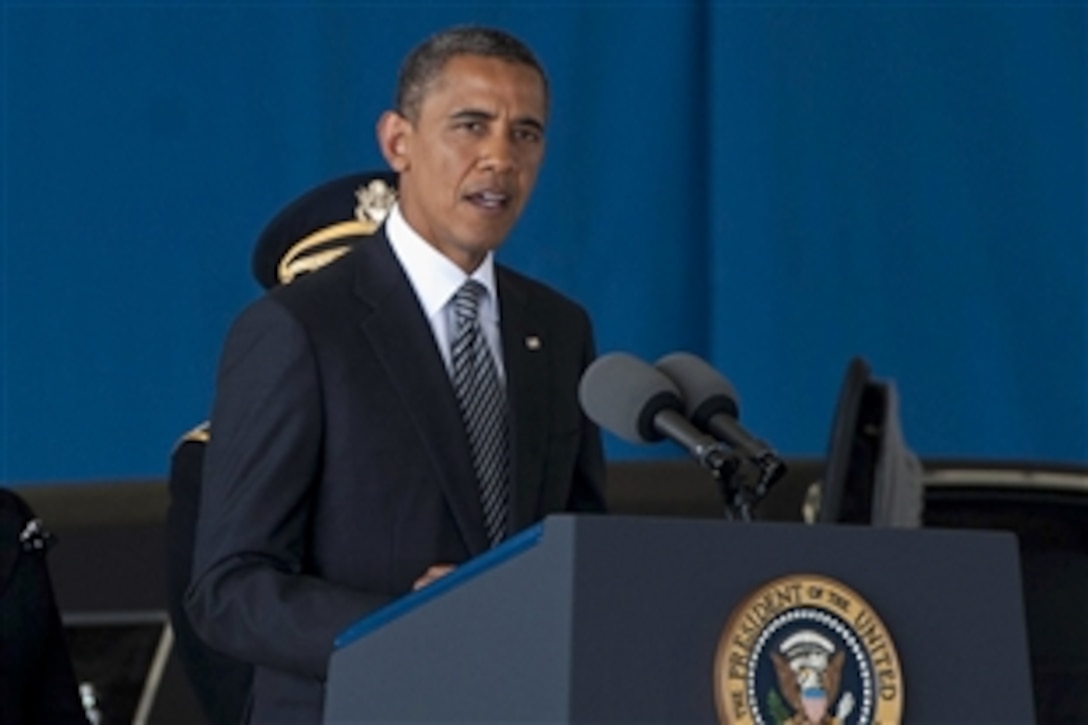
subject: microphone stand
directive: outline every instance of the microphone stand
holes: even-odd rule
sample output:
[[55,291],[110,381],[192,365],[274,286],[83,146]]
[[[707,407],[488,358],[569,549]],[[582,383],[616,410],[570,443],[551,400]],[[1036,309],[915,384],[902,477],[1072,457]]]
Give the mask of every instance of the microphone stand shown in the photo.
[[[753,521],[753,507],[765,494],[771,485],[785,473],[785,464],[769,451],[749,454],[743,459],[722,441],[693,429],[684,417],[675,410],[667,408],[656,412],[652,419],[656,432],[662,436],[666,436],[683,446],[694,459],[703,467],[710,470],[717,481],[723,499],[725,515],[728,520]],[[745,470],[754,467],[759,470],[753,482]],[[743,465],[747,461],[750,465]]]
[[[752,466],[743,467],[740,457],[731,453],[726,453],[723,448],[721,456],[708,457],[704,463],[711,471],[718,483],[723,500],[724,512],[726,520],[750,522],[754,520],[753,508],[766,494],[770,487],[786,473],[786,466],[780,459],[769,453],[751,461]],[[744,468],[750,469],[754,466],[756,472],[755,482],[750,481],[750,474]]]
[[723,500],[725,516],[728,520],[751,521],[751,505],[747,493],[749,486],[745,485],[738,474],[742,461],[720,442],[707,437],[692,439],[686,447],[693,458],[704,468],[709,470],[718,483]]

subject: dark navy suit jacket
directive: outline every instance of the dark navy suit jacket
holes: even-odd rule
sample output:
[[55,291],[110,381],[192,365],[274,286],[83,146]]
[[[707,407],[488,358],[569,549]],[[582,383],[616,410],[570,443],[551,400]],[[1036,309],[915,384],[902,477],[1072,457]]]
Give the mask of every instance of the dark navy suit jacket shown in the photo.
[[[451,382],[422,309],[382,230],[333,264],[266,295],[245,310],[230,330],[221,361],[208,450],[188,608],[195,627],[214,648],[256,665],[252,721],[319,720],[325,675],[334,637],[352,622],[410,590],[413,583],[432,563],[463,562],[488,548],[481,508],[466,437]],[[582,413],[576,396],[580,376],[595,354],[590,323],[582,308],[543,285],[498,265],[496,271],[512,437],[511,533],[555,511],[603,511],[603,461],[599,431]]]

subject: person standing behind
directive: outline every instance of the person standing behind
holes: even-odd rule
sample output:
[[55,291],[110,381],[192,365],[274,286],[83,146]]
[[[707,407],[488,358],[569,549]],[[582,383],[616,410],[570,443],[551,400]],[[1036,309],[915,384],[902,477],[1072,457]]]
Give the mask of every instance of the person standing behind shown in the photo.
[[529,48],[506,32],[484,27],[455,27],[434,35],[412,51],[401,66],[394,109],[383,114],[376,125],[381,152],[398,177],[399,200],[378,234],[328,266],[271,292],[243,311],[228,333],[219,369],[194,558],[194,575],[187,604],[194,626],[212,647],[256,665],[249,721],[320,720],[325,676],[333,640],[344,628],[395,598],[430,582],[554,511],[604,512],[604,465],[599,431],[583,414],[577,400],[578,380],[595,355],[591,324],[582,308],[544,285],[494,262],[493,253],[504,242],[530,197],[542,159],[549,98],[545,73]]
[[10,489],[0,488],[0,723],[7,725],[88,725],[61,617],[53,587],[46,555],[53,540],[22,496]]

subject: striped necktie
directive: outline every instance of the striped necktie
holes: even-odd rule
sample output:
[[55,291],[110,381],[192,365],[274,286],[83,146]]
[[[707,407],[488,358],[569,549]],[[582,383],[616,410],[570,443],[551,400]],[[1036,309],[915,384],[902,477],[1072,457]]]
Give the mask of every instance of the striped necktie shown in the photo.
[[494,359],[482,332],[479,321],[479,303],[486,290],[482,284],[472,279],[466,281],[453,297],[454,327],[451,344],[452,380],[470,444],[471,455],[479,485],[487,535],[492,547],[505,537],[509,492],[509,437],[505,396]]

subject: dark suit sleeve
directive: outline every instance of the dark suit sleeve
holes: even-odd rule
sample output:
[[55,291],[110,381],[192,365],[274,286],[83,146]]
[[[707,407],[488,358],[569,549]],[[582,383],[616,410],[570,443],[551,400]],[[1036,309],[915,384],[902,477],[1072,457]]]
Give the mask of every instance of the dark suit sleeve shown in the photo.
[[167,538],[167,573],[168,609],[175,636],[175,651],[210,724],[242,723],[252,681],[252,666],[220,654],[205,643],[195,633],[183,606],[192,571],[194,538],[202,487],[204,454],[208,435],[205,426],[188,433],[171,454],[168,487],[170,498],[166,518]]
[[[582,413],[581,441],[579,445],[567,507],[569,512],[597,512],[602,513],[606,511],[606,501],[604,485],[605,477],[605,466],[602,442],[599,427]],[[592,327],[584,313],[581,328],[583,332],[581,345],[582,357],[580,369],[582,373],[596,357],[596,348],[593,337]]]
[[323,680],[334,637],[359,617],[388,601],[388,597],[349,590],[315,576],[306,557],[311,526],[311,494],[320,476],[323,416],[318,366],[305,331],[273,298],[265,297],[246,310],[231,328],[221,360],[211,424],[214,432],[206,452],[204,481],[195,543],[193,577],[186,605],[194,628],[216,649],[242,660]]

